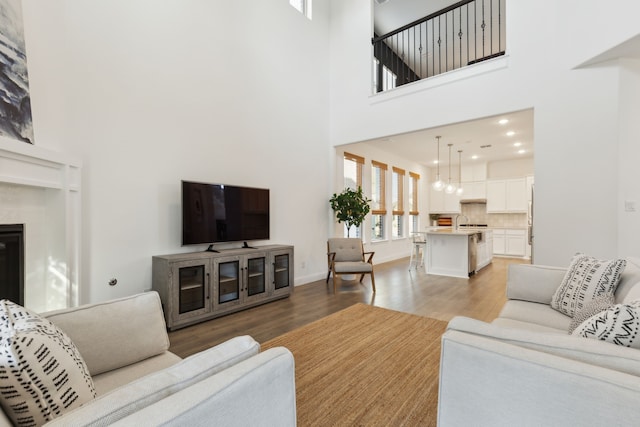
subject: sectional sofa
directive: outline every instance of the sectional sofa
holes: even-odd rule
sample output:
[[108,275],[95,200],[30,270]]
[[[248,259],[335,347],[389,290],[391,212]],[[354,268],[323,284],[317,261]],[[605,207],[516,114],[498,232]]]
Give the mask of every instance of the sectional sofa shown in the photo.
[[[597,340],[568,334],[573,318],[552,308],[552,302],[567,273],[567,269],[534,265],[514,264],[509,267],[507,285],[507,301],[498,318],[491,323],[460,317],[452,319],[442,339],[439,396],[438,425],[443,426],[631,426],[640,423],[640,349],[601,341],[612,336],[607,332]],[[637,259],[628,258],[615,293],[615,304],[629,304],[640,299],[640,265]],[[631,316],[624,328],[624,336],[638,345],[638,319]],[[587,331],[594,321],[588,320],[580,325]],[[597,319],[596,326],[604,324]],[[611,307],[606,313],[615,312]]]
[[[280,347],[261,352],[259,344],[249,336],[240,336],[207,350],[184,359],[168,351],[169,343],[159,297],[154,291],[129,297],[40,315],[49,320],[69,337],[81,355],[90,376],[87,380],[97,396],[47,422],[46,426],[125,425],[179,425],[200,426],[217,425],[232,426],[263,425],[294,426],[296,422],[295,382],[293,356],[287,349]],[[13,308],[12,314],[3,313],[3,327],[14,328],[9,332],[18,334],[40,320]],[[12,422],[5,410],[0,413],[0,426],[11,426]],[[37,339],[44,326],[39,325],[28,339]],[[28,366],[21,375],[30,370],[38,362],[30,361]],[[8,381],[3,377],[3,388],[6,394]],[[43,401],[47,400],[47,395],[52,390],[44,390]],[[17,352],[21,357],[25,349],[23,345]],[[37,394],[43,391],[30,388],[31,392]],[[0,371],[7,373],[6,363]],[[58,363],[63,355],[52,361]],[[29,383],[38,384],[40,380]]]

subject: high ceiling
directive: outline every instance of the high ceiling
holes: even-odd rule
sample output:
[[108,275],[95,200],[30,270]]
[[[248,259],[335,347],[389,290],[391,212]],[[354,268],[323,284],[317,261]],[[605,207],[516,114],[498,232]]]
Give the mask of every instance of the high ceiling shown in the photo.
[[[483,162],[534,157],[533,110],[525,110],[471,121],[368,141],[367,143],[381,150],[391,150],[397,155],[417,161],[432,168],[437,157],[437,144],[436,136],[440,135],[440,165],[448,165],[448,143],[452,143],[452,165],[458,165],[458,150],[462,150],[462,163],[473,160]],[[374,0],[374,25],[376,33],[382,35],[457,2],[450,0]],[[499,119],[508,119],[508,124],[499,124]],[[514,131],[514,136],[507,136],[507,131]],[[513,145],[520,142],[518,147]],[[471,158],[477,156],[476,160]]]
[[[486,162],[533,157],[534,151],[533,118],[533,110],[524,110],[486,118],[408,133],[368,141],[365,143],[381,150],[390,151],[399,156],[416,161],[432,168],[437,157],[437,141],[436,136],[440,136],[440,165],[448,165],[448,148],[447,144],[452,143],[452,165],[458,165],[458,150],[462,150],[462,158],[463,164],[471,161]],[[502,119],[508,119],[507,124],[499,124]],[[511,131],[515,133],[510,136],[506,134]]]

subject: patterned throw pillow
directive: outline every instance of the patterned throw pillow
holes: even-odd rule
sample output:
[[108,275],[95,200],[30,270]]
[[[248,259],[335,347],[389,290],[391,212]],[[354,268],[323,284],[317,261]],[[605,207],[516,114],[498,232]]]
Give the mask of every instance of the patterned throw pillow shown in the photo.
[[68,336],[48,320],[8,300],[0,300],[0,374],[1,382],[0,404],[16,426],[32,426],[41,425],[54,418],[95,398],[95,389],[85,362]]
[[640,349],[640,300],[627,304],[617,304],[604,311],[589,318],[579,325],[571,335],[601,340],[618,345]]
[[570,334],[583,322],[589,318],[606,310],[615,304],[615,296],[610,293],[607,294],[599,295],[584,305],[584,307],[576,312],[569,326],[568,333]]
[[551,308],[571,317],[587,303],[597,296],[608,293],[614,293],[626,264],[626,260],[622,259],[610,260],[600,260],[578,252],[573,258],[561,284],[556,291],[551,302]]

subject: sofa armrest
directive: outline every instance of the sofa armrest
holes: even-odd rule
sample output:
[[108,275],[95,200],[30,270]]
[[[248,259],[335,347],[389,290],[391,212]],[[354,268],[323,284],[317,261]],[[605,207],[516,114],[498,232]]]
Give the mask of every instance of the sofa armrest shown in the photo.
[[61,328],[71,339],[84,359],[92,376],[135,363],[167,351],[170,345],[159,295],[155,291],[151,291],[123,298],[40,314]]
[[167,397],[231,367],[258,354],[261,345],[249,336],[238,336],[216,346],[190,356],[170,367],[145,376],[113,390],[49,422],[46,426],[93,425],[109,425]]
[[284,347],[277,347],[265,351],[189,387],[114,423],[113,426],[152,425],[174,425],[197,426],[214,425],[231,426],[278,426],[287,427],[296,425],[296,398],[293,354]]
[[557,267],[537,265],[521,264],[510,264],[508,269],[507,284],[507,298],[534,302],[546,304],[550,304],[553,296],[555,292],[560,285],[566,273],[566,269]]
[[578,337],[560,333],[533,331],[496,325],[465,317],[455,317],[448,323],[447,331],[457,331],[472,336],[479,336],[496,342],[500,342],[572,360],[621,372],[640,377],[640,351],[634,349],[616,345],[598,340]]
[[640,383],[636,376],[487,338],[449,329],[443,336],[442,341],[439,386],[438,426],[474,425],[479,426],[512,425],[524,426],[557,425],[635,425],[640,417]]

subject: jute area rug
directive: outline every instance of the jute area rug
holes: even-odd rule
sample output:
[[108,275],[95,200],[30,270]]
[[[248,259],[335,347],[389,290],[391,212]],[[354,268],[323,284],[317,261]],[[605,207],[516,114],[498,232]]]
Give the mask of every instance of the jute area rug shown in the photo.
[[297,418],[299,426],[436,426],[440,339],[446,327],[446,322],[371,306],[360,303],[282,335],[263,344],[262,350],[277,346],[287,347],[294,354],[296,374]]

